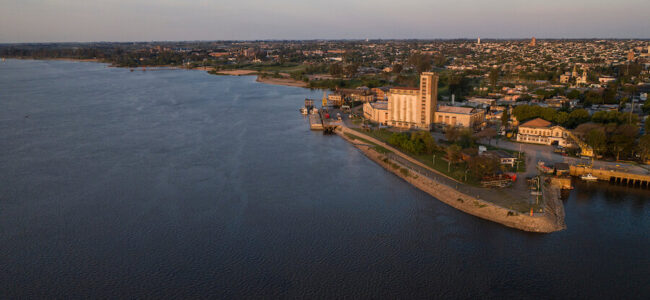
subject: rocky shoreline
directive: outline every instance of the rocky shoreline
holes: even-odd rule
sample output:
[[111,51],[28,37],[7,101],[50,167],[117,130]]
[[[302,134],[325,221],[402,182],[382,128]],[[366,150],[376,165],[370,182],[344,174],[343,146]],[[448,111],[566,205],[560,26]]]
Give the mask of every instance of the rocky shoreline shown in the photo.
[[400,164],[373,150],[371,146],[352,140],[344,134],[342,130],[337,130],[338,135],[352,144],[373,161],[402,179],[446,204],[469,214],[513,228],[528,232],[549,233],[565,229],[563,204],[561,202],[559,188],[547,186],[544,194],[547,205],[542,215],[533,216],[519,213],[462,193],[453,188],[434,181],[424,176],[417,175]]

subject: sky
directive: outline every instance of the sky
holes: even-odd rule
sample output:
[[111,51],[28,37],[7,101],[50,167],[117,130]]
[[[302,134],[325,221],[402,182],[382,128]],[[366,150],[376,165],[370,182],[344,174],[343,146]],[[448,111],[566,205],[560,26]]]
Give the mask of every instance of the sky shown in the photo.
[[504,38],[621,38],[650,38],[650,0],[469,0],[228,0],[0,0],[0,43],[47,42],[142,41],[233,40],[280,39],[397,39]]

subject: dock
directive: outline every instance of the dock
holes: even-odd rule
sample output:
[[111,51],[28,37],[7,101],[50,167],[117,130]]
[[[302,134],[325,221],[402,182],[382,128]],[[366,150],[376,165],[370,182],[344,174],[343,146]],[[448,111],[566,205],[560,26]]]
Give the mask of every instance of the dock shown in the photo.
[[310,129],[313,130],[324,130],[323,122],[319,113],[315,113],[317,114],[310,114],[309,117]]
[[590,167],[586,166],[575,166],[571,165],[570,168],[570,175],[575,176],[580,176],[586,174],[591,174],[599,179],[598,180],[613,182],[613,183],[627,185],[635,187],[646,188],[650,188],[650,175],[644,174],[638,174],[627,172],[613,170],[599,169],[594,169]]

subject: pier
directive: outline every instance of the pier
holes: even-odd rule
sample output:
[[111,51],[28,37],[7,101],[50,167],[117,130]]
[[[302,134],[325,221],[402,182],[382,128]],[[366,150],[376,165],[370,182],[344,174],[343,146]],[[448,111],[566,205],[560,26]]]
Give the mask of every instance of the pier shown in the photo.
[[317,114],[310,114],[309,117],[310,129],[313,130],[324,130],[324,127],[323,122],[319,113],[315,113]]
[[594,169],[590,167],[576,166],[571,165],[570,168],[570,175],[575,176],[580,176],[586,174],[591,174],[599,179],[597,180],[607,181],[619,184],[627,185],[635,187],[646,188],[650,188],[650,175],[644,174],[638,174],[621,171],[614,170],[598,169]]

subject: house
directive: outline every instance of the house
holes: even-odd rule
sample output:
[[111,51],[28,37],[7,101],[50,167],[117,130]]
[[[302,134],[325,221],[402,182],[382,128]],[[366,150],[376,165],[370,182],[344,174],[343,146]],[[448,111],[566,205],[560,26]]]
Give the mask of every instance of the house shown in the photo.
[[343,103],[343,96],[339,93],[332,93],[327,95],[327,102],[329,106],[341,106]]
[[483,155],[487,155],[492,156],[498,159],[499,159],[501,165],[509,165],[510,167],[514,167],[516,162],[516,157],[513,155],[505,151],[501,150],[495,150],[491,151],[485,151]]
[[387,98],[387,94],[390,89],[389,87],[379,87],[377,88],[372,88],[371,91],[375,96],[375,99],[380,101],[388,99]]
[[519,142],[528,143],[548,145],[559,145],[563,147],[570,147],[574,145],[569,140],[569,136],[566,129],[560,126],[552,126],[551,122],[549,122],[540,118],[537,118],[520,125],[516,140]]
[[564,106],[568,106],[570,101],[569,100],[568,98],[562,96],[558,96],[553,98],[545,100],[544,102],[548,107],[557,108],[561,108]]
[[599,83],[602,84],[606,84],[611,82],[615,82],[617,80],[616,77],[610,76],[603,76],[599,77]]

